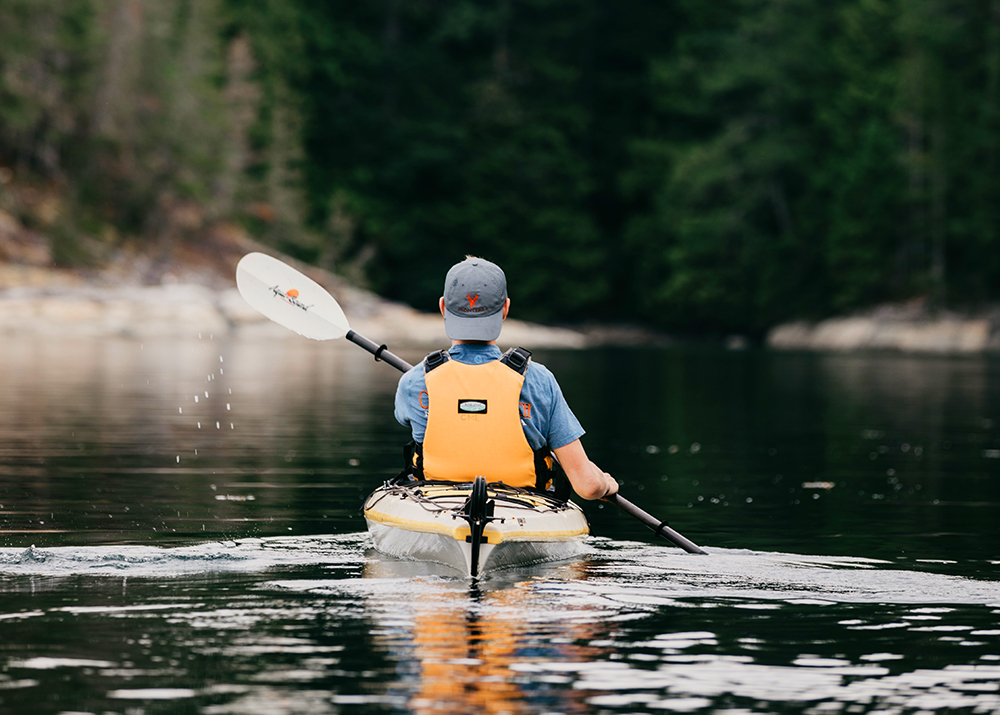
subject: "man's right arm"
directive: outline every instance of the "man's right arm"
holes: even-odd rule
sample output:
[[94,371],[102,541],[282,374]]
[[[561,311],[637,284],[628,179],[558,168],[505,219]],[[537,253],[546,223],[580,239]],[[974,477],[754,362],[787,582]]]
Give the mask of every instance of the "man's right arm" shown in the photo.
[[415,441],[422,441],[426,425],[426,410],[421,401],[421,395],[426,389],[426,385],[422,365],[418,365],[403,375],[399,381],[395,397],[394,416],[400,424],[411,429]]

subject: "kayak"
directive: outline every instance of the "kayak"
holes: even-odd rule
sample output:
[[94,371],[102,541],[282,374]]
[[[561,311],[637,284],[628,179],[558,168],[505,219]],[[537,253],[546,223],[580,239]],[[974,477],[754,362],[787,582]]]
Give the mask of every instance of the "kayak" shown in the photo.
[[572,502],[559,500],[539,491],[510,487],[501,483],[487,484],[481,476],[467,483],[425,481],[389,482],[372,493],[366,500],[363,512],[376,549],[392,557],[441,563],[467,576],[475,577],[490,571],[576,557],[585,551],[584,541],[589,532],[589,525],[581,509]]

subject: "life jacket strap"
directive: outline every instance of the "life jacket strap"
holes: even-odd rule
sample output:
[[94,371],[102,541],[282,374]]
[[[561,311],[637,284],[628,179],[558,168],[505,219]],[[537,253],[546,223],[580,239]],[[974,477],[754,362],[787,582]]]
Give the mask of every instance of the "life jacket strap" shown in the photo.
[[531,352],[522,347],[514,347],[505,352],[500,361],[518,373],[524,375],[530,360]]
[[424,366],[425,374],[444,364],[450,359],[446,350],[438,350],[427,355],[424,361]]
[[535,489],[541,492],[545,492],[559,501],[567,501],[572,493],[572,487],[560,464],[554,458],[548,447],[543,447],[534,451],[536,480]]
[[[552,452],[546,447],[534,451],[536,482],[534,489],[539,492],[543,492],[560,501],[566,501],[570,498],[572,491],[570,483],[558,462],[552,456]],[[404,446],[404,466],[401,472],[394,478],[393,483],[401,484],[424,480],[423,467],[423,444],[412,440]]]
[[[501,358],[500,361],[516,372],[523,375],[525,373],[531,357],[531,352],[523,347],[514,347],[505,352]],[[425,374],[446,363],[450,358],[446,350],[439,350],[431,353],[426,356],[424,361],[425,369]]]

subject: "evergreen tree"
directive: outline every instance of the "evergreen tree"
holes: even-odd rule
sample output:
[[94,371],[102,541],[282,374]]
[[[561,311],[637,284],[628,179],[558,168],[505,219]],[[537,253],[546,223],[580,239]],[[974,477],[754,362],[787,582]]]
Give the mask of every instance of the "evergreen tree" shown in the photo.
[[[75,248],[86,235],[129,236],[166,261],[175,240],[196,240],[216,221],[237,221],[275,247],[364,281],[384,294],[428,309],[435,304],[446,268],[469,252],[498,261],[508,272],[517,315],[543,320],[640,320],[668,329],[762,332],[780,320],[849,311],[883,301],[925,297],[934,305],[973,304],[1000,296],[1000,0],[740,0],[613,3],[609,0],[375,0],[363,3],[314,3],[303,0],[64,0],[0,1],[0,164],[22,184],[59,188],[67,206],[58,225],[49,225],[61,263],[86,258]],[[16,191],[0,188],[0,208],[40,222]]]

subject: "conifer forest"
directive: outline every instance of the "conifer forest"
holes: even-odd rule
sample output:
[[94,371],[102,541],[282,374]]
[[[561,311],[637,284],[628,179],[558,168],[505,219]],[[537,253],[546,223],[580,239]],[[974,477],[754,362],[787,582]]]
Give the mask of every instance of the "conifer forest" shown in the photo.
[[49,226],[57,262],[86,265],[110,246],[130,243],[156,253],[179,241],[198,241],[208,226],[228,223],[297,258],[329,268],[388,297],[434,311],[446,268],[466,254],[480,254],[505,268],[517,317],[555,323],[630,322],[678,332],[759,334],[781,321],[839,314],[885,302],[921,298],[939,307],[972,307],[1000,299],[1000,0],[633,0],[0,0],[0,207],[30,224],[30,191],[58,192],[63,208]]

